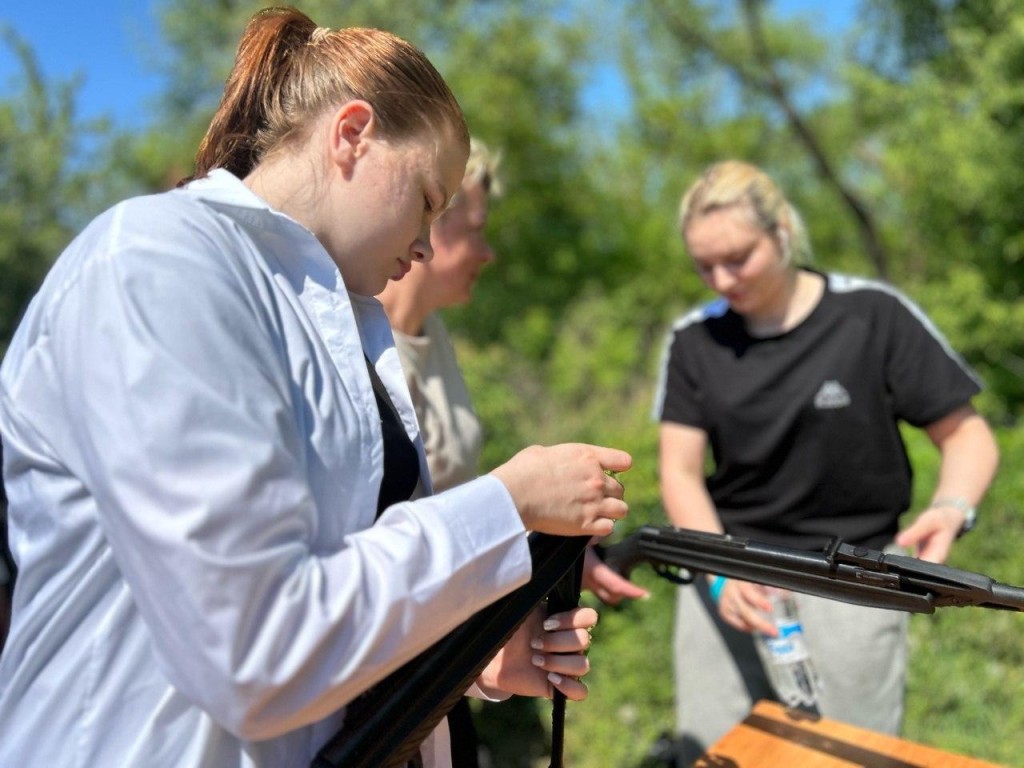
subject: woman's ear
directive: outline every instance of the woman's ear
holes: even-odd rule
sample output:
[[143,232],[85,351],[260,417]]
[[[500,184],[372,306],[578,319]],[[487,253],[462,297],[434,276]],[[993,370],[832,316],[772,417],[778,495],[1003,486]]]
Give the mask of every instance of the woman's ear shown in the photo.
[[785,209],[780,216],[775,226],[777,238],[783,263],[788,265],[792,256],[791,248],[792,238],[792,226],[790,217]]
[[373,108],[368,102],[361,100],[352,100],[343,104],[333,116],[329,124],[328,143],[328,153],[333,162],[346,173],[350,173],[357,159],[363,155],[368,147],[368,140],[374,131],[376,123]]

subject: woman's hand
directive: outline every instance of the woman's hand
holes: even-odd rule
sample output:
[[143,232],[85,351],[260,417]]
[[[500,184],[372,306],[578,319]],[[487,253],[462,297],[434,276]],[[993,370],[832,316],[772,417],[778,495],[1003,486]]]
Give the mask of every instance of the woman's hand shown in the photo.
[[910,527],[900,532],[894,541],[900,546],[913,550],[915,556],[928,562],[944,563],[964,522],[964,512],[952,506],[933,506],[921,513]]
[[756,632],[776,637],[777,633],[775,625],[768,617],[771,607],[771,603],[768,597],[767,587],[761,585],[734,579],[727,579],[719,595],[718,610],[723,621],[738,630],[749,633]]
[[629,468],[632,462],[630,455],[622,450],[585,444],[573,443],[547,447],[533,446],[521,451],[491,473],[504,483],[514,500],[525,527],[529,530],[564,536],[591,535],[605,536],[612,533],[614,522],[627,516],[628,507],[623,500],[624,490],[622,485],[605,471],[621,472]]
[[571,700],[578,701],[585,699],[588,693],[587,687],[577,679],[586,674],[590,668],[586,653],[591,643],[590,631],[597,621],[599,615],[591,608],[579,608],[545,617],[542,606],[537,606],[508,642],[483,671],[477,681],[478,686],[484,694],[494,698],[501,698],[509,694],[536,697],[552,698],[556,689]]
[[590,591],[604,603],[608,605],[615,606],[624,599],[642,599],[649,596],[649,592],[620,575],[603,562],[591,546],[586,549],[582,582],[582,588]]

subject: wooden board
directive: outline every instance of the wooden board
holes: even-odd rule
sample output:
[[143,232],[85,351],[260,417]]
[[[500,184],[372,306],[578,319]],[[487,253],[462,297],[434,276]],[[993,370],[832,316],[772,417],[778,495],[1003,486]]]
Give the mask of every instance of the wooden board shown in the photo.
[[992,763],[948,752],[785,707],[775,702],[762,701],[757,703],[746,719],[739,723],[692,764],[693,768],[850,768],[857,765],[866,768],[1004,768]]

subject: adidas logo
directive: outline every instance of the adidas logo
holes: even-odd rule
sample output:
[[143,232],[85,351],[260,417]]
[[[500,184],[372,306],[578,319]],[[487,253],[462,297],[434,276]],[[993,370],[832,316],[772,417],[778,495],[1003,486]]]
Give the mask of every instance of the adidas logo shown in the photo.
[[818,410],[843,408],[849,406],[851,402],[850,394],[838,381],[830,380],[824,382],[816,394],[814,400],[814,405]]

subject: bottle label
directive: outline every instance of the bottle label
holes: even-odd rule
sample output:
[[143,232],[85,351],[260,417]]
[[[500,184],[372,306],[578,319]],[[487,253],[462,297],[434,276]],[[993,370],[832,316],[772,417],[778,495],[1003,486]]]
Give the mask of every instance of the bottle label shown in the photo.
[[779,637],[765,637],[765,643],[771,654],[777,660],[783,662],[796,662],[805,660],[810,657],[803,643],[801,625],[797,622],[780,622],[777,626],[779,633]]

